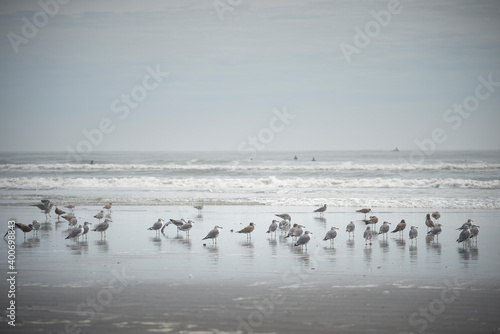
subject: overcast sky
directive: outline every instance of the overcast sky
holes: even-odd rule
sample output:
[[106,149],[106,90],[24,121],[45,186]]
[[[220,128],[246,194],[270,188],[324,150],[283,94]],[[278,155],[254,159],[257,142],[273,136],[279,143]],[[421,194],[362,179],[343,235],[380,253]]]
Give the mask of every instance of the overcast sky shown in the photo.
[[[53,0],[2,2],[0,10],[0,86],[0,151],[65,151],[69,147],[76,149],[85,139],[84,130],[95,134],[92,150],[234,150],[251,144],[248,137],[253,135],[267,150],[348,149],[416,149],[416,141],[431,140],[434,129],[441,129],[436,149],[500,149],[500,1],[401,0],[399,7],[388,1],[278,0],[246,0],[92,1],[74,0],[56,7]],[[295,118],[277,119],[276,112],[285,110]],[[94,130],[100,126],[107,131],[100,137]],[[39,3],[51,4],[46,15]],[[157,69],[167,75],[150,76]],[[468,110],[452,106],[468,103]],[[370,36],[363,38],[359,33],[367,30]],[[380,13],[378,24],[372,12]],[[485,87],[483,81],[495,82]]]

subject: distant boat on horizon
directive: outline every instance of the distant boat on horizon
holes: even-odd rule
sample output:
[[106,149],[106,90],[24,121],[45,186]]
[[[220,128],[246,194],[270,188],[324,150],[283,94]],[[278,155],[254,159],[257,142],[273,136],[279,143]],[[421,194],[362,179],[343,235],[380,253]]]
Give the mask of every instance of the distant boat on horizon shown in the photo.
[[391,151],[395,152],[399,152],[399,151],[398,147],[396,147]]

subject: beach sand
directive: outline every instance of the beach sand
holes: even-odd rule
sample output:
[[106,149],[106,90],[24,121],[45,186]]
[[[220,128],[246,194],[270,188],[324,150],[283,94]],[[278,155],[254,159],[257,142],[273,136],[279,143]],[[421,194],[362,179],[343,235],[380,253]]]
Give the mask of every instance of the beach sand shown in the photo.
[[[403,239],[393,234],[384,241],[380,236],[364,246],[362,215],[354,213],[354,208],[333,208],[325,213],[325,219],[318,219],[310,207],[278,207],[254,206],[206,207],[201,218],[191,207],[113,207],[111,225],[104,240],[95,232],[89,232],[88,241],[78,243],[63,238],[68,234],[67,223],[56,223],[54,218],[43,224],[38,236],[17,234],[16,263],[16,327],[7,326],[6,320],[0,324],[1,333],[126,333],[149,332],[192,333],[333,333],[500,333],[500,265],[498,261],[500,250],[493,233],[500,212],[494,210],[460,211],[441,211],[444,230],[438,241],[425,240],[425,210],[377,209],[376,215],[395,224],[402,218],[420,227],[421,236],[413,243],[409,242],[406,229]],[[290,212],[293,221],[306,225],[314,234],[307,251],[292,246],[292,241],[279,236],[273,237],[265,233],[274,213]],[[168,226],[160,237],[147,230],[159,217],[193,219],[195,223],[188,240],[182,232],[177,235],[174,226]],[[463,248],[455,242],[458,232],[455,228],[469,217],[482,226],[477,246]],[[24,223],[43,218],[33,207],[0,207],[0,217],[5,221],[15,218]],[[79,221],[97,222],[92,216],[99,211],[99,207],[81,207],[76,210]],[[201,240],[215,224],[223,226],[216,246]],[[333,247],[321,239],[332,225],[341,229]],[[231,232],[247,225],[251,221],[257,223],[250,242],[245,236]],[[353,239],[348,238],[344,228],[351,219],[356,221],[356,231]],[[1,285],[3,295],[1,305],[5,310],[8,305],[6,280]],[[7,275],[7,260],[0,262],[0,270]],[[7,243],[0,243],[0,252],[7,254]]]

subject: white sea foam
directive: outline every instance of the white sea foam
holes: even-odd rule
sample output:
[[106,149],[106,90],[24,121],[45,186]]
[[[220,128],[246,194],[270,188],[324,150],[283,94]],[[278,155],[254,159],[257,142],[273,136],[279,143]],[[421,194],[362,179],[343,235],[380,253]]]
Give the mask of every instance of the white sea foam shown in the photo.
[[0,164],[0,171],[17,171],[40,172],[54,171],[65,172],[90,171],[125,171],[129,170],[138,171],[159,171],[163,170],[168,171],[191,171],[193,170],[204,171],[298,171],[302,170],[307,171],[410,171],[416,170],[425,171],[435,171],[440,170],[444,171],[461,170],[500,170],[500,164],[496,163],[478,162],[450,163],[417,164],[405,163],[370,164],[356,163],[350,161],[339,163],[324,163],[318,162],[313,164],[305,163],[290,164],[286,163],[268,162],[261,162],[257,163],[247,162],[232,161],[225,163],[212,164],[200,163],[196,161],[189,161],[180,163],[148,164],[117,164],[113,163],[93,164],[74,164],[70,163],[40,164]]
[[88,178],[42,177],[0,178],[0,189],[6,190],[11,189],[25,190],[83,188],[116,188],[176,190],[181,189],[185,191],[205,189],[209,189],[213,192],[222,192],[233,189],[244,189],[244,193],[257,191],[266,192],[287,192],[302,189],[313,192],[319,189],[394,188],[417,188],[470,189],[500,189],[500,180],[489,180],[485,181],[468,179],[442,178],[420,179],[385,178],[367,178],[351,179],[329,178],[280,178],[273,176],[259,178],[231,178],[215,177],[211,178],[201,177],[170,178],[164,177],[132,177]]

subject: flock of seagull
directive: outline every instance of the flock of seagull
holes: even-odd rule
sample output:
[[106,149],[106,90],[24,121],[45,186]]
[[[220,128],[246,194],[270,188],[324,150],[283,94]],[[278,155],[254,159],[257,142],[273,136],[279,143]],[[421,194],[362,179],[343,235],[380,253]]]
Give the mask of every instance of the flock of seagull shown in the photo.
[[[66,239],[73,239],[86,238],[89,231],[101,232],[101,239],[106,237],[106,231],[109,227],[112,203],[108,203],[102,208],[109,211],[107,215],[103,209],[93,217],[100,221],[94,228],[90,229],[91,223],[85,221],[83,225],[78,223],[77,219],[73,214],[74,204],[65,206],[72,212],[70,214],[56,207],[54,211],[57,215],[59,223],[61,216],[69,223],[69,227],[75,226],[69,233]],[[295,223],[291,225],[291,216],[286,213],[275,215],[283,220],[272,220],[266,233],[276,235],[278,228],[286,239],[290,237],[295,241],[294,246],[307,248],[312,232],[305,230],[305,226]],[[387,237],[391,223],[384,221],[377,232],[376,225],[379,220],[376,216],[371,216],[367,220],[366,215],[371,212],[371,208],[364,208],[356,211],[365,215],[363,222],[367,225],[363,235],[366,244],[371,245],[371,239],[375,236]],[[172,219],[165,223],[165,219],[159,218],[148,230],[164,233],[164,229],[171,224],[177,228],[177,232],[183,231],[189,239],[189,233],[195,221],[182,219],[178,220]],[[474,240],[477,241],[480,226],[474,224],[471,218],[456,230],[461,230],[457,242],[464,245]],[[427,228],[427,235],[433,238],[439,238],[443,225],[439,223],[441,214],[437,211],[426,215],[425,224]],[[35,235],[40,228],[40,223],[35,219],[31,224],[26,225],[16,222],[15,227],[23,231],[26,239],[26,233],[33,231]],[[41,200],[41,202],[33,205],[39,208],[48,220],[54,204],[49,200]],[[216,225],[202,240],[210,239],[215,245],[220,232],[221,226]],[[329,241],[332,246],[337,235],[338,227],[333,226],[326,234],[322,241]],[[248,225],[235,233],[247,234],[247,239],[251,239],[251,234],[255,228],[256,224],[252,222]],[[390,233],[398,233],[401,238],[407,225],[404,219]],[[412,225],[409,231],[409,238],[412,242],[418,237],[418,226]],[[349,238],[354,237],[355,225],[352,220],[346,227]],[[322,217],[327,208],[325,204],[314,211]],[[202,204],[193,206],[200,214],[203,208]],[[8,234],[8,230],[4,237]]]

